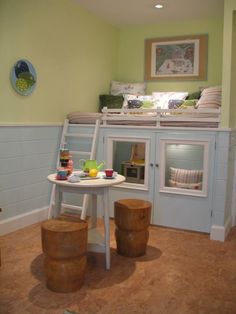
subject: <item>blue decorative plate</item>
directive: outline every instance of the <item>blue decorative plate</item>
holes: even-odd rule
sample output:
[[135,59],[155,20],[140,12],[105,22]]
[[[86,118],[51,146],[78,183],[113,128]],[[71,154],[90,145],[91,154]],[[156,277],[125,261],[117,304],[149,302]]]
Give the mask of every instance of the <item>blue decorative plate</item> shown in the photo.
[[22,59],[17,61],[15,65],[12,67],[11,74],[11,82],[13,87],[16,91],[18,93],[25,96],[30,95],[33,91],[36,85],[36,72],[33,66],[28,60]]

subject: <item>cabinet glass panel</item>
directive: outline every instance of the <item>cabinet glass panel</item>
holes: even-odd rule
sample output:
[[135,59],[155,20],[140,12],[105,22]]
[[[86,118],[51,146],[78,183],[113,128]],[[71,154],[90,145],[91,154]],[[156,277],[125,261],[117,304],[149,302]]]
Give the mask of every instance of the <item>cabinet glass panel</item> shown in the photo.
[[206,185],[208,173],[208,142],[174,141],[162,141],[163,153],[163,158],[162,162],[164,171],[162,172],[161,181],[161,189],[170,191],[171,190],[183,194],[198,194],[202,195],[202,196],[206,194]]
[[113,138],[108,138],[108,162],[109,166],[113,168],[117,172],[125,176],[126,180],[125,184],[140,185],[145,185],[147,182],[146,164],[147,158],[147,151],[149,144],[149,142],[142,140],[139,141],[137,140]]

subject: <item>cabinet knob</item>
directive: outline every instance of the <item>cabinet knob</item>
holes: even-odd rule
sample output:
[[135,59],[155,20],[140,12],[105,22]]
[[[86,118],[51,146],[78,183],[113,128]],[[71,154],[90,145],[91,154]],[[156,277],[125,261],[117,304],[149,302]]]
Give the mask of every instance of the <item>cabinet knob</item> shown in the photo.
[[156,163],[155,166],[156,167],[158,168],[159,166],[160,165]]
[[153,167],[155,165],[152,163],[150,163],[150,166]]

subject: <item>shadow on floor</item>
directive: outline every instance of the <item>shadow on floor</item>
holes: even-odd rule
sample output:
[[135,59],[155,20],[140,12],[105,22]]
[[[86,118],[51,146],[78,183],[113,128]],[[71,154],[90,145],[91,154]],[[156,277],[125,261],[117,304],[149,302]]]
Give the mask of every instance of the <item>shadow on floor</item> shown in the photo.
[[31,289],[28,295],[29,301],[33,304],[41,308],[49,310],[59,309],[63,310],[68,307],[75,298],[83,299],[90,291],[97,289],[105,288],[113,286],[125,281],[133,274],[136,268],[136,263],[154,260],[160,258],[161,254],[162,254],[160,250],[152,246],[148,246],[146,254],[143,256],[134,258],[130,258],[118,255],[115,249],[111,248],[111,268],[109,271],[105,270],[105,259],[104,254],[88,252],[87,257],[87,268],[84,283],[80,290],[72,293],[56,293],[49,290],[46,286],[45,277],[43,267],[44,255],[42,254],[38,255],[31,263],[31,272],[36,279],[40,282]]

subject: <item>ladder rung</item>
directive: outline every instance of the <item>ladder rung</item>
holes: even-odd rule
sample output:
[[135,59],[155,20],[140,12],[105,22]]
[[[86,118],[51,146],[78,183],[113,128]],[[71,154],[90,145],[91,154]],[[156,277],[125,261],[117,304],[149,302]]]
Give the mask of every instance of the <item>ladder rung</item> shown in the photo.
[[86,152],[76,151],[71,151],[69,152],[73,155],[86,155],[84,156],[90,155],[90,152]]
[[[65,208],[71,209],[82,210],[83,209],[82,206],[73,205],[65,203],[61,203],[61,206]],[[55,202],[52,202],[52,206],[55,206]]]
[[73,205],[64,203],[60,204],[62,205],[62,207],[70,209],[82,210],[82,207],[80,206]]
[[93,134],[89,134],[77,133],[65,133],[65,136],[68,137],[76,137],[80,138],[78,137],[83,138],[93,138]]

